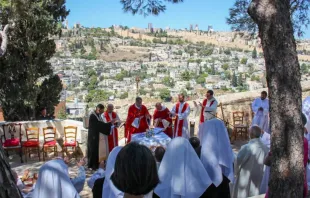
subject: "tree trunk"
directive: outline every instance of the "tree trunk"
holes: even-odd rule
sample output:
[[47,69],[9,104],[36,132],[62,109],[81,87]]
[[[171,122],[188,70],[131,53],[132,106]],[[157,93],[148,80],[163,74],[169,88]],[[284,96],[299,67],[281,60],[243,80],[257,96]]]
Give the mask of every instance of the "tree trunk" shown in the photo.
[[252,0],[248,12],[252,18],[258,25],[265,61],[267,73],[267,81],[269,89],[270,106],[271,142],[271,152],[273,157],[269,185],[269,197],[293,198],[299,198],[303,197],[304,172],[303,157],[303,130],[301,118],[301,86],[300,81],[301,77],[291,17],[290,14],[290,0]]
[[2,147],[2,144],[0,144],[0,198],[22,198],[22,196],[16,184],[15,180],[11,171],[11,169],[6,156]]

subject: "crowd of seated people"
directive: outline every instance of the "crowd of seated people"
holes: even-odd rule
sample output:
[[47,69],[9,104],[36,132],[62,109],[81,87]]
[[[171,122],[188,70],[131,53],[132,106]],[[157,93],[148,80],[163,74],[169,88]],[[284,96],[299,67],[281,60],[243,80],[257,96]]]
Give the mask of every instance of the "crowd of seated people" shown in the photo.
[[[149,198],[153,197],[168,198],[231,198],[244,198],[266,193],[268,197],[268,171],[264,171],[270,164],[269,142],[264,131],[257,126],[251,126],[249,133],[250,140],[246,145],[242,146],[237,155],[233,152],[225,125],[221,120],[213,119],[204,123],[197,137],[193,137],[188,140],[182,137],[173,138],[166,148],[162,147],[157,147],[154,153],[148,148],[135,142],[132,142],[123,147],[115,147],[110,153],[106,163],[102,162],[99,168],[86,183],[92,190],[94,198]],[[83,165],[86,163],[80,162],[80,173],[76,180],[69,177],[68,172],[68,167],[65,160],[59,159],[55,159],[44,164],[40,169],[38,179],[32,193],[32,197],[37,198],[74,198],[79,197],[79,192],[84,188],[78,187],[84,185],[85,179],[85,169],[83,174]]]

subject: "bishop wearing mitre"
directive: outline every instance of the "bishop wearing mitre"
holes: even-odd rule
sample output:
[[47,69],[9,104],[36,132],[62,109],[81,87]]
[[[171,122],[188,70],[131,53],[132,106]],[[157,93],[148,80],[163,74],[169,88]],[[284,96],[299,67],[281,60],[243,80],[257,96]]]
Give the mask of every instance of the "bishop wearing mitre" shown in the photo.
[[159,102],[155,104],[155,110],[153,115],[154,123],[153,125],[156,127],[162,128],[164,129],[164,133],[167,135],[171,138],[173,137],[172,129],[171,122],[172,124],[172,119],[170,116],[170,112],[168,108],[164,106]]
[[128,110],[128,114],[126,122],[125,131],[125,135],[127,139],[127,142],[130,142],[132,134],[147,132],[145,131],[149,128],[151,116],[150,115],[147,108],[143,105],[142,104],[142,98],[137,96],[135,104],[131,105]]

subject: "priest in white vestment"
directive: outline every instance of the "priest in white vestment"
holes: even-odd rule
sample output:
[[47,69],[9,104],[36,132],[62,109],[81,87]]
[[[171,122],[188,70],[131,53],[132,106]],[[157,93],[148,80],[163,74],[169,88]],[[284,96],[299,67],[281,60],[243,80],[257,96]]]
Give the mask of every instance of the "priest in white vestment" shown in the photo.
[[310,134],[309,136],[310,130],[310,96],[309,96],[303,101],[302,106],[302,111],[306,117],[307,118],[307,122],[305,126],[307,130],[309,138],[307,138],[309,142],[310,140]]
[[179,100],[179,101],[172,109],[170,113],[170,114],[172,117],[176,116],[175,123],[174,122],[173,138],[176,137],[183,137],[188,139],[190,137],[189,132],[189,126],[188,117],[190,113],[190,108],[189,104],[185,102],[185,99],[184,94],[179,94],[178,98]]
[[233,198],[245,198],[255,196],[260,194],[260,187],[264,173],[264,160],[268,153],[269,148],[262,143],[260,139],[261,134],[261,130],[258,126],[253,126],[250,130],[250,135],[251,139],[248,144],[242,146],[237,156],[235,164],[235,169],[236,177],[235,182],[233,188]]
[[253,119],[252,126],[256,124],[257,125],[264,131],[269,133],[270,129],[269,128],[269,101],[267,98],[267,92],[265,91],[263,91],[260,98],[256,98],[252,104],[252,110],[254,113],[254,117]]
[[205,98],[201,104],[200,101],[198,106],[196,102],[197,101],[193,101],[194,104],[197,109],[197,112],[200,108],[200,124],[215,117],[216,117],[217,108],[218,104],[217,100],[213,97],[214,93],[212,90],[208,90],[206,96],[206,100]]

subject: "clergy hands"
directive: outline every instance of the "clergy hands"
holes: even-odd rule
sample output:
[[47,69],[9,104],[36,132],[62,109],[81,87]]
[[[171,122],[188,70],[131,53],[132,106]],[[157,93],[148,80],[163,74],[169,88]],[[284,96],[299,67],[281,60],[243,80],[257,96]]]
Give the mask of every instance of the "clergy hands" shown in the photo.
[[103,161],[99,164],[99,168],[103,169],[104,171],[106,168],[106,163],[107,162]]
[[119,119],[114,118],[116,119],[113,119],[111,120],[111,124],[113,124],[119,121],[117,120]]
[[85,157],[81,159],[77,164],[78,167],[83,166],[85,166],[87,159]]

